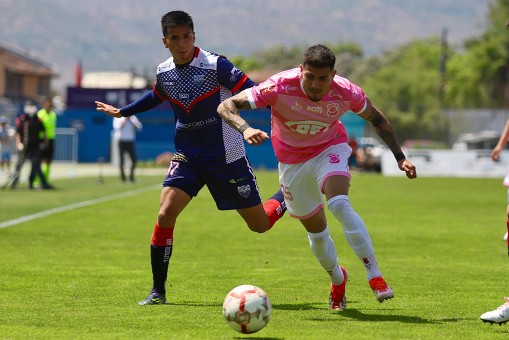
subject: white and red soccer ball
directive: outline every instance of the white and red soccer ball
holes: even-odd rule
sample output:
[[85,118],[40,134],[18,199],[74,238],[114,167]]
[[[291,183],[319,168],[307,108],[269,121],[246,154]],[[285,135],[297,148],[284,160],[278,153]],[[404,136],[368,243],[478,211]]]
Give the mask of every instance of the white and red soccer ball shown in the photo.
[[225,297],[223,305],[223,314],[226,321],[231,328],[241,333],[253,333],[258,331],[265,327],[269,320],[272,309],[271,303],[265,291],[258,287],[251,285],[241,285],[231,290]]

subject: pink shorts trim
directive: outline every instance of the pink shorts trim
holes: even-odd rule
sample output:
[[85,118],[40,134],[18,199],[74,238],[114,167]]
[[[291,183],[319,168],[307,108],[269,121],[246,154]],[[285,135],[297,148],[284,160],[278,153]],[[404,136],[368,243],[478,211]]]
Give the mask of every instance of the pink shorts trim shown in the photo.
[[344,176],[349,178],[349,179],[351,178],[351,174],[349,172],[339,171],[335,171],[329,173],[325,176],[320,184],[320,192],[324,193],[323,192],[323,186],[326,179],[332,176]]
[[300,220],[306,219],[311,217],[315,215],[317,213],[324,208],[324,205],[322,204],[318,206],[313,210],[313,211],[308,214],[304,216],[297,216],[290,213],[289,213],[291,217],[296,218]]

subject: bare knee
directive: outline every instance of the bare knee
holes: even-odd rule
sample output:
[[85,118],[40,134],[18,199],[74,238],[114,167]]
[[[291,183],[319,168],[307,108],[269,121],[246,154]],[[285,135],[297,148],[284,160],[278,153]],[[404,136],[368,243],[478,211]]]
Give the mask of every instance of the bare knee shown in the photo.
[[157,222],[159,227],[166,228],[170,228],[175,226],[176,220],[176,216],[174,216],[168,210],[160,209],[157,218]]

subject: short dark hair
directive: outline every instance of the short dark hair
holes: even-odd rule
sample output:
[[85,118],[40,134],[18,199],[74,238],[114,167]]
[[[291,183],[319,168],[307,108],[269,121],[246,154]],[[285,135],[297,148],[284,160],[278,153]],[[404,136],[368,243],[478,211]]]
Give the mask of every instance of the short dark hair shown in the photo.
[[327,47],[321,44],[317,44],[310,47],[306,50],[304,54],[304,58],[302,64],[303,66],[308,65],[319,68],[328,67],[332,70],[335,68],[335,64],[336,60],[334,53]]
[[163,36],[166,36],[168,29],[178,26],[189,26],[194,33],[194,26],[192,17],[187,13],[178,9],[177,11],[171,11],[167,13],[162,17],[161,21],[161,25]]

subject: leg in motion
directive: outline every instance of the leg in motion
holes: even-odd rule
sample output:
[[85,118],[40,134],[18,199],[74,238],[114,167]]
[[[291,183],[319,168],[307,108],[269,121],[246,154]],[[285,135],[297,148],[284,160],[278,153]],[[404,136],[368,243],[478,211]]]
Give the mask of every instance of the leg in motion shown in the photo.
[[[320,211],[309,219],[301,220],[301,222],[305,227],[308,232],[308,236],[310,247],[315,257],[323,268],[328,274],[331,280],[331,292],[329,298],[329,307],[333,310],[344,310],[347,304],[346,293],[347,273],[346,269],[338,264],[338,259],[335,244],[330,235],[329,229],[326,223],[324,212],[322,208]],[[323,226],[325,222],[325,228]],[[322,227],[316,227],[317,225]]]
[[143,305],[166,304],[166,284],[169,266],[169,262],[173,251],[173,233],[177,218],[180,213],[190,201],[192,199],[185,192],[179,189],[171,187],[164,187],[161,193],[160,202],[160,208],[156,225],[151,240],[151,262],[153,285],[151,292],[147,298],[139,302],[139,305]]
[[378,266],[374,252],[373,246],[366,227],[363,221],[360,217],[353,209],[347,195],[339,195],[329,199],[327,203],[329,209],[337,219],[341,222],[346,239],[352,249],[362,262],[366,270],[368,281],[378,301],[382,302],[387,299],[394,298],[394,292],[387,284],[383,278]]

